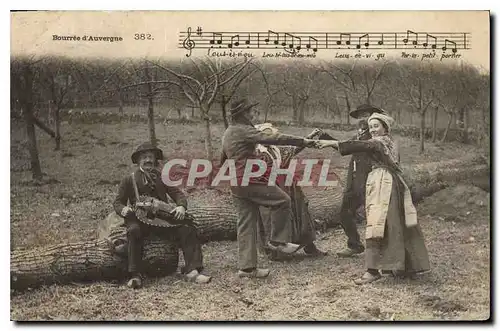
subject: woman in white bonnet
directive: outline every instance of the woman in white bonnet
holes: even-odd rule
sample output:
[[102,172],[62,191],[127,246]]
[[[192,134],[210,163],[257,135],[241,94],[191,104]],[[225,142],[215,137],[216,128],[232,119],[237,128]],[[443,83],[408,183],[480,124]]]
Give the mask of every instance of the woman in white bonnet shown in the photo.
[[399,162],[398,150],[390,134],[393,118],[384,114],[374,113],[368,118],[369,130],[373,138],[365,141],[322,141],[321,148],[331,146],[338,150],[342,156],[358,152],[366,152],[372,159],[372,170],[368,176],[366,184],[366,213],[367,217],[366,236],[366,271],[362,277],[355,280],[356,284],[360,285],[372,282],[381,278],[380,271],[391,272],[395,275],[407,276],[430,269],[427,249],[424,240],[417,218],[416,210],[412,202],[409,189],[402,176],[402,172]]

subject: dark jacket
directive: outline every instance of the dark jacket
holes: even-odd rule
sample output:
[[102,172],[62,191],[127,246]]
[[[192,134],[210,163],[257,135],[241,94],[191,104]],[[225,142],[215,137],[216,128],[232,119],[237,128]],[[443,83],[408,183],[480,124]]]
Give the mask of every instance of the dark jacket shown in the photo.
[[[351,192],[356,195],[364,196],[366,180],[372,168],[372,162],[370,156],[363,152],[353,153],[349,165],[348,172],[346,182],[346,192]],[[368,133],[361,136],[357,135],[350,140],[367,140],[371,138],[371,135]]]
[[[289,145],[293,146],[304,147],[304,138],[295,136],[277,133],[273,134],[265,133],[258,130],[250,124],[236,123],[229,126],[226,130],[222,138],[222,147],[221,166],[226,159],[234,159],[236,168],[236,174],[239,182],[243,175],[246,161],[250,159],[260,159],[255,152],[257,144],[268,145]],[[259,179],[251,178],[250,183],[260,183]]]
[[[187,200],[185,195],[180,188],[165,185],[162,181],[160,176],[156,177],[156,182],[153,189],[149,186],[145,184],[143,175],[141,170],[137,169],[134,173],[137,185],[139,195],[144,195],[156,198],[165,202],[169,202],[168,196],[179,206],[184,206],[187,210]],[[113,204],[115,212],[120,215],[123,208],[130,202],[131,206],[135,204],[136,200],[131,173],[120,182],[118,194]]]

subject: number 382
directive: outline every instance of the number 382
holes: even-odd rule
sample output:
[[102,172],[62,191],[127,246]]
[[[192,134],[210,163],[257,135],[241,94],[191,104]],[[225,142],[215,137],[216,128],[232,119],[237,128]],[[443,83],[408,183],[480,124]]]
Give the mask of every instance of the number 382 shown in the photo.
[[152,40],[154,39],[151,34],[147,33],[148,34],[142,33],[138,33],[134,34],[134,39],[137,40]]

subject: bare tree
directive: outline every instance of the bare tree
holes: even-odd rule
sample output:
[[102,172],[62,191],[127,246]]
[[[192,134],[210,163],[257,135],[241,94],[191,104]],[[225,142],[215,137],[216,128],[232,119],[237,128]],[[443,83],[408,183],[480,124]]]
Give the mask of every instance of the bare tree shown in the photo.
[[373,95],[376,87],[381,78],[387,63],[384,61],[380,66],[376,66],[372,65],[368,66],[366,64],[359,68],[362,72],[363,79],[362,80],[362,84],[365,90],[366,95],[365,99],[365,103],[370,104],[374,104]]
[[200,60],[200,64],[191,59],[195,71],[190,74],[183,74],[157,62],[150,62],[169,74],[169,78],[164,81],[179,87],[186,97],[190,100],[192,105],[199,108],[203,119],[205,123],[205,146],[207,158],[213,161],[213,152],[211,132],[211,128],[209,112],[215,100],[215,98],[220,89],[237,77],[245,68],[249,64],[251,60],[247,59],[227,67],[223,67],[221,61],[213,61],[208,58],[204,60]]
[[431,65],[424,65],[421,64],[417,66],[401,66],[399,67],[401,75],[401,81],[406,89],[410,103],[419,115],[420,117],[420,153],[424,153],[425,131],[425,119],[427,111],[436,97],[434,87],[432,83],[436,73]]
[[264,121],[267,122],[270,112],[274,104],[274,99],[277,94],[283,91],[283,87],[279,83],[273,90],[269,80],[269,73],[265,71],[263,67],[253,63],[251,64],[260,72],[263,79],[266,92],[266,96],[264,104]]
[[329,75],[337,85],[341,87],[342,91],[341,98],[345,99],[347,124],[350,124],[350,118],[349,114],[352,108],[353,100],[358,93],[357,85],[355,78],[355,69],[358,61],[355,61],[350,64],[346,62],[343,62],[336,64],[332,62],[325,62],[320,66],[320,70],[325,73]]
[[253,62],[254,67],[247,70],[243,70],[238,73],[233,79],[226,84],[221,86],[219,91],[216,95],[216,100],[219,104],[221,108],[222,116],[226,129],[229,125],[227,118],[227,106],[231,101],[237,92],[243,81],[244,81],[250,77],[258,70],[256,65]]
[[316,82],[316,78],[319,72],[318,69],[313,66],[302,64],[299,64],[286,67],[282,74],[283,82],[282,80],[284,93],[291,98],[293,111],[293,120],[298,122],[300,124],[304,124],[305,120],[305,109],[307,101],[310,99],[313,86]]
[[13,88],[21,106],[26,127],[28,139],[28,146],[31,162],[31,168],[33,180],[39,183],[42,179],[42,174],[36,138],[34,120],[34,78],[37,73],[35,71],[37,70],[35,66],[38,61],[31,57],[11,60],[11,75]]
[[[52,57],[43,59],[39,64],[41,66],[40,75],[40,84],[47,89],[47,97],[49,101],[49,109],[53,111],[55,123],[55,132],[54,136],[56,144],[55,150],[60,150],[61,136],[60,127],[61,129],[61,121],[60,110],[70,104],[71,100],[70,90],[74,80],[72,73],[74,65],[70,60]],[[52,134],[49,130],[43,128],[42,122],[38,121],[38,126],[45,130],[47,133]]]

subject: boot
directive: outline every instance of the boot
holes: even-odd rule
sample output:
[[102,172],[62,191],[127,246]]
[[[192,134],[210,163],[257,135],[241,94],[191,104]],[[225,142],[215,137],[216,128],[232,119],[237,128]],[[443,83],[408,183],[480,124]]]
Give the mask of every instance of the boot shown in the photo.
[[326,252],[324,252],[318,249],[314,243],[310,243],[304,247],[304,252],[309,256],[317,257],[321,256],[325,256],[329,254]]

